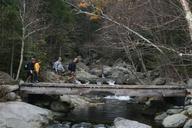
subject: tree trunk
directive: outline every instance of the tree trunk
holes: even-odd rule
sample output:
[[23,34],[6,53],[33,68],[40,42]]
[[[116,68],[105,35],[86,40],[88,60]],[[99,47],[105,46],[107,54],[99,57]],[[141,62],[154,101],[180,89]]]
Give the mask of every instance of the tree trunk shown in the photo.
[[24,39],[22,39],[22,43],[20,57],[20,61],[17,73],[16,80],[20,79],[19,78],[22,65],[23,61],[24,47],[24,43],[25,45]]
[[188,26],[191,40],[192,42],[192,13],[190,9],[189,4],[187,1],[188,0],[180,0],[181,6],[182,4],[183,9],[185,12],[185,17],[188,23]]
[[15,49],[14,51],[15,47],[13,42],[12,46],[11,55],[11,59],[10,72],[11,77],[13,77],[13,71],[14,57],[14,53]]

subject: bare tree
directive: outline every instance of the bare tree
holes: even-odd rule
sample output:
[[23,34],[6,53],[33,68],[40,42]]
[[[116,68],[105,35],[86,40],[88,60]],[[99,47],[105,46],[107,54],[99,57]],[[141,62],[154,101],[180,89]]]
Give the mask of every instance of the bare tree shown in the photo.
[[19,10],[19,18],[21,23],[22,31],[20,39],[21,39],[21,46],[20,59],[19,66],[17,71],[16,80],[18,80],[20,75],[21,68],[23,63],[24,51],[26,42],[29,37],[33,34],[40,31],[48,28],[49,27],[43,24],[44,21],[42,17],[38,17],[39,6],[42,4],[41,1],[42,0],[20,0]]
[[187,19],[189,31],[191,40],[192,42],[192,13],[190,9],[189,2],[186,0],[180,0],[180,2],[183,8],[185,15],[186,21]]

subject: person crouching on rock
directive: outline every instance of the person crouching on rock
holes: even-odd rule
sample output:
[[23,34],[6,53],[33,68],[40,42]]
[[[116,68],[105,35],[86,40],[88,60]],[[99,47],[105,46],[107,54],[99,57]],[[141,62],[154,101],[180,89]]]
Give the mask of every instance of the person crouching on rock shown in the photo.
[[68,81],[71,82],[75,82],[76,78],[75,71],[76,73],[76,64],[80,61],[78,60],[80,59],[76,58],[72,61],[74,62],[72,62],[68,65],[69,75]]
[[39,82],[40,68],[40,63],[42,63],[38,60],[34,65],[34,80],[35,82]]

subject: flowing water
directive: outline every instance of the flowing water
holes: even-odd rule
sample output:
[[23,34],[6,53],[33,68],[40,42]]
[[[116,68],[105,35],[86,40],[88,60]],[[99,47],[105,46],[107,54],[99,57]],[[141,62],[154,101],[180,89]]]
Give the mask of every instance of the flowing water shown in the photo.
[[115,118],[118,117],[122,117],[128,119],[137,121],[153,126],[153,128],[161,128],[161,126],[159,126],[154,122],[154,118],[155,114],[156,113],[160,112],[166,109],[166,107],[162,105],[158,104],[151,107],[146,107],[145,105],[133,103],[130,103],[130,98],[128,97],[106,97],[106,101],[104,104],[100,104],[96,106],[92,106],[81,108],[77,108],[69,113],[68,114],[66,117],[60,120],[61,122],[64,121],[68,121],[73,123],[88,122],[95,124],[105,124],[112,125]]

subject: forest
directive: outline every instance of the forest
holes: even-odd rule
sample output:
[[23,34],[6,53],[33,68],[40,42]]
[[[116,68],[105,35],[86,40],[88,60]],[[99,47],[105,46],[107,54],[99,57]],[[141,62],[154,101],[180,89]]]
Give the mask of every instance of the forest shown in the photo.
[[191,12],[192,0],[1,0],[1,14],[0,23],[1,27],[0,36],[0,70],[9,73],[15,79],[23,78],[25,74],[24,65],[32,57],[39,58],[42,62],[42,67],[44,71],[55,58],[62,57],[64,61],[68,61],[76,56],[81,56],[86,65],[90,65],[99,59],[102,65],[112,65],[114,61],[122,60],[131,65],[135,72],[141,72],[145,73],[151,71],[159,71],[162,76],[178,81],[185,82],[192,76],[192,16]]
[[0,0],[0,100],[0,128],[192,128],[192,0]]

